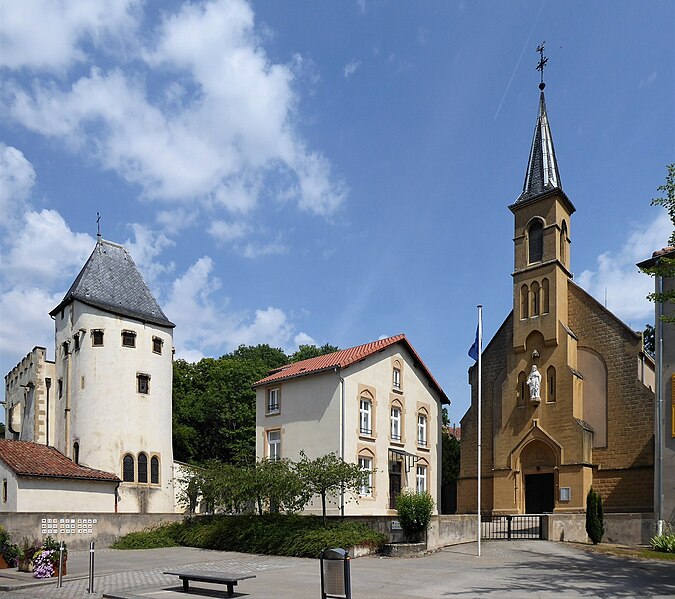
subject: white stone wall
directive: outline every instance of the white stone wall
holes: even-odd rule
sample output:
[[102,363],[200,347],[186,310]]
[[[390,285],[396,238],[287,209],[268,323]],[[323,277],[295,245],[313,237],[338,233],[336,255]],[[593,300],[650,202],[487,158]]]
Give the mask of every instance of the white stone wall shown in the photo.
[[[113,473],[122,478],[122,457],[128,453],[136,460],[142,451],[148,457],[148,481],[150,481],[150,462],[153,455],[160,459],[159,484],[123,482],[119,487],[119,512],[173,512],[174,498],[172,478],[172,330],[115,315],[75,301],[56,316],[56,398],[59,413],[55,444],[60,451],[72,459],[74,455],[74,444],[79,443],[79,464]],[[149,394],[138,393],[137,374],[150,375]],[[136,334],[135,347],[123,347],[121,331],[132,331]],[[103,346],[93,346],[93,330],[103,330]],[[161,354],[153,352],[153,336],[163,341]],[[58,398],[59,380],[62,379],[62,395]],[[79,350],[73,339],[79,334]],[[68,354],[63,350],[65,341],[69,346]]]

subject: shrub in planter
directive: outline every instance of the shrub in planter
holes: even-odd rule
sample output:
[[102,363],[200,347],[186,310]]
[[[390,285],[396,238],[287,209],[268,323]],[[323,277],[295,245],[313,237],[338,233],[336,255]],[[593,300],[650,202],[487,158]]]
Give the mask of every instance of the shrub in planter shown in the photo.
[[423,534],[430,522],[435,505],[433,498],[428,492],[420,493],[416,493],[408,489],[406,489],[398,496],[396,506],[398,514],[399,522],[408,541],[413,542],[417,542],[421,540]]
[[0,567],[6,568],[9,567],[15,567],[17,563],[19,552],[18,546],[10,542],[10,535],[2,525],[0,525]]
[[41,543],[36,539],[30,540],[26,537],[24,537],[19,547],[18,564],[19,571],[28,572],[34,572],[34,557],[37,552],[41,550]]
[[[59,564],[59,557],[60,543],[48,535],[44,540],[40,549],[34,556],[34,578],[45,578],[57,575]],[[63,559],[63,570],[62,574],[66,575],[67,549],[64,542]]]
[[602,500],[601,496],[591,488],[587,496],[586,505],[586,532],[594,545],[600,543],[604,534],[604,522]]

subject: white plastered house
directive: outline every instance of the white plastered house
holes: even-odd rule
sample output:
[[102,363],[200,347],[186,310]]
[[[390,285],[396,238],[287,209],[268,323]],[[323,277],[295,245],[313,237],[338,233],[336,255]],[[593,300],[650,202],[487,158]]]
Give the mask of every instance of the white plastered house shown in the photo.
[[[440,497],[441,473],[441,405],[451,403],[405,336],[403,334],[280,367],[256,383],[256,458],[299,460],[301,450],[311,459],[333,452],[348,462],[357,463],[370,474],[369,483],[362,488],[357,501],[340,498],[329,506],[329,515],[393,515],[397,495],[405,488],[430,492],[438,508]],[[311,504],[306,511],[320,514],[320,505]]]

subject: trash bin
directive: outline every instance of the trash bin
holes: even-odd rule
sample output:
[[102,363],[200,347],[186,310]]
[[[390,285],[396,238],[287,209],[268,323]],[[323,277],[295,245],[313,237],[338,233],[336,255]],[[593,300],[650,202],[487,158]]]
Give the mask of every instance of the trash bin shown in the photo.
[[349,552],[341,548],[335,548],[323,550],[320,556],[321,580],[321,599],[335,598],[336,599],[351,599],[350,560]]

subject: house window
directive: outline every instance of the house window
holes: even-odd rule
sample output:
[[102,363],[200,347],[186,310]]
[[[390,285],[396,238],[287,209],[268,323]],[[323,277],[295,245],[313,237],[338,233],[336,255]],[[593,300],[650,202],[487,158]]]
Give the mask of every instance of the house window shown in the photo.
[[67,358],[69,354],[69,343],[66,341],[62,343],[62,347],[63,355],[66,359]]
[[268,459],[271,461],[277,461],[281,459],[281,430],[274,430],[272,431],[268,431],[267,435],[268,449]]
[[401,372],[400,368],[393,368],[393,388],[396,389],[400,389],[401,387]]
[[125,347],[135,348],[136,344],[136,332],[126,330],[121,332],[122,338],[122,346]]
[[150,376],[146,374],[137,374],[137,392],[141,394],[149,394],[149,386]]
[[58,381],[58,397],[61,398],[63,397],[63,379],[59,378]]
[[103,346],[104,344],[103,340],[104,336],[104,331],[99,329],[100,330],[93,330],[91,331],[92,341],[92,346]]
[[542,262],[543,254],[543,225],[541,221],[537,220],[530,225],[528,232],[528,263]]
[[157,456],[152,456],[150,463],[150,468],[151,484],[159,484],[159,460]]
[[418,431],[417,440],[418,446],[425,447],[427,446],[427,416],[422,413],[418,413],[418,425],[417,427]]
[[123,458],[123,482],[135,482],[135,467],[133,455],[127,454]]
[[359,495],[364,496],[372,496],[372,465],[373,461],[371,457],[363,456],[359,456],[358,461],[358,465],[363,473],[363,477],[361,483],[359,491]]
[[390,418],[391,428],[390,434],[393,441],[401,441],[401,411],[400,407],[396,406],[392,406]]
[[73,445],[73,460],[75,464],[79,464],[79,451],[80,449],[79,442],[75,442]]
[[359,411],[360,415],[360,425],[359,429],[361,434],[372,435],[372,403],[369,399],[361,398]]
[[416,493],[423,493],[427,491],[427,467],[419,464],[416,468]]
[[267,390],[267,413],[270,414],[275,413],[279,413],[280,409],[279,394],[279,388],[275,388]]
[[80,347],[80,337],[79,333],[78,333],[73,336],[74,346],[74,351],[79,351]]
[[3,479],[3,488],[2,493],[3,503],[7,503],[8,499],[8,483],[7,479]]
[[138,457],[138,483],[148,483],[148,459],[146,453],[140,453]]
[[152,340],[153,353],[159,354],[161,355],[162,353],[163,341],[161,338],[157,337],[153,337]]

